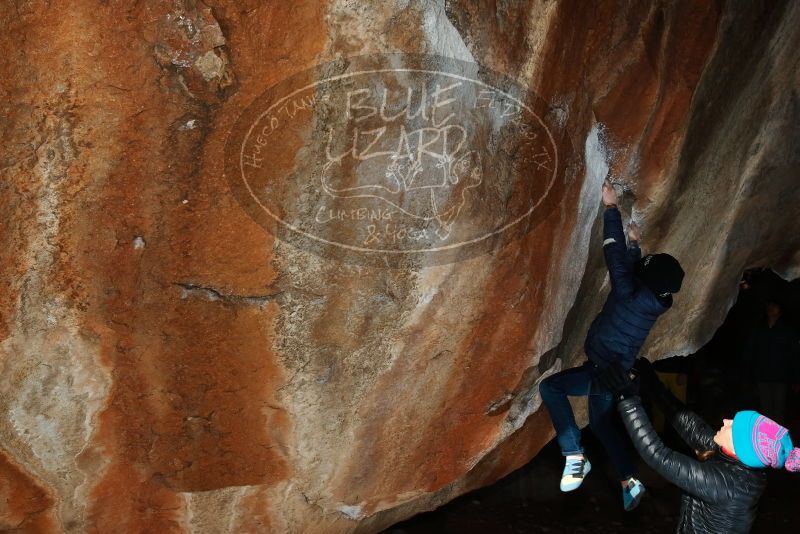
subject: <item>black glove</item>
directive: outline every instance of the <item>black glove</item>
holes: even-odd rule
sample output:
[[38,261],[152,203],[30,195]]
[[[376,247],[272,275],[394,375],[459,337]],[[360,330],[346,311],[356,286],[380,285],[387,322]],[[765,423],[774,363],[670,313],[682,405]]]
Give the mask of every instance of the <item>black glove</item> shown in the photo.
[[639,358],[635,361],[633,369],[641,383],[641,388],[644,398],[655,403],[669,420],[681,409],[681,404],[669,391],[660,380],[651,362],[644,358]]
[[599,374],[598,381],[603,385],[605,389],[611,392],[616,400],[621,400],[629,396],[638,395],[638,381],[632,380],[628,372],[617,362],[613,362]]

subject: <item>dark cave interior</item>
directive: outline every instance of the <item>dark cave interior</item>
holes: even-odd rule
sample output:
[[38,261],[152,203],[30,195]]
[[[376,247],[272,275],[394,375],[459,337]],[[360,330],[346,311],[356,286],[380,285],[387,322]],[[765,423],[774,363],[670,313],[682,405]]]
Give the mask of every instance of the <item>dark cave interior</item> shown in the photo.
[[[680,503],[680,491],[661,478],[640,461],[641,477],[648,491],[638,510],[623,512],[611,467],[601,446],[591,432],[584,431],[585,447],[596,468],[579,491],[563,494],[557,488],[563,462],[554,439],[527,465],[490,486],[473,491],[434,511],[418,515],[386,530],[384,534],[573,533],[670,533],[675,531]],[[800,334],[800,278],[788,282],[766,267],[744,272],[736,301],[710,341],[694,354],[661,360],[655,364],[661,378],[691,408],[714,427],[741,409],[754,409],[766,414],[776,409],[761,399],[752,372],[754,330],[767,322],[770,303],[777,303],[781,310],[780,319],[796,334]],[[760,502],[753,533],[800,531],[800,513],[795,506],[794,496],[800,488],[798,476],[770,469],[767,489]],[[787,363],[785,403],[775,418],[800,439],[800,350],[799,346],[793,361]],[[691,451],[657,413],[649,410],[664,442],[676,450],[691,455]]]

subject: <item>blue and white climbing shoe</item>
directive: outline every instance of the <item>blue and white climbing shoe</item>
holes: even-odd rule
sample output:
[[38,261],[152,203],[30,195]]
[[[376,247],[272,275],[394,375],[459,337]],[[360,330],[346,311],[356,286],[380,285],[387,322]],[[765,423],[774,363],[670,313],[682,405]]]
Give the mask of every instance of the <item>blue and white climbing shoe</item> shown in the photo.
[[577,489],[582,483],[585,477],[591,471],[591,463],[583,456],[567,456],[565,465],[560,484],[560,488],[562,492],[568,492]]
[[630,478],[627,485],[623,490],[623,502],[625,511],[630,511],[634,509],[638,506],[645,491],[644,485],[638,480],[634,478]]

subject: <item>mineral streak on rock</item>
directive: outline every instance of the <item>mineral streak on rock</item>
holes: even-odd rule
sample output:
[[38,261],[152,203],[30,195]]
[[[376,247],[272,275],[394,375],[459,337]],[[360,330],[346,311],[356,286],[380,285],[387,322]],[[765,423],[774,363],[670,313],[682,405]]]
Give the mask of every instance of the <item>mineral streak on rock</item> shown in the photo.
[[[502,477],[531,459],[553,435],[536,386],[544,374],[580,363],[584,333],[608,290],[600,247],[598,190],[607,175],[621,188],[624,216],[640,222],[648,250],[668,250],[682,261],[688,276],[674,308],[660,320],[643,352],[652,359],[690,352],[708,340],[730,306],[743,268],[766,264],[795,277],[800,270],[797,171],[800,166],[800,2],[659,2],[309,1],[6,1],[2,6],[0,201],[0,530],[30,533],[172,533],[372,532]],[[478,64],[507,77],[541,102],[536,111],[562,156],[554,200],[523,233],[460,261],[436,262],[425,253],[389,267],[335,250],[322,253],[265,230],[234,194],[225,163],[226,144],[250,106],[277,84],[321,65],[369,54],[394,59],[393,69],[406,68],[403,57],[443,57]],[[304,122],[282,141],[280,157],[267,163],[281,172],[269,182],[271,198],[292,213],[319,213],[317,177],[304,175],[329,127],[321,106],[309,106]],[[510,164],[522,177],[536,175],[536,161],[512,152],[490,164],[467,150],[458,169],[440,161],[450,184],[482,184]],[[463,189],[453,188],[426,204],[410,193],[390,199],[421,221],[433,205],[442,240],[473,230],[464,225],[490,219],[448,217]],[[499,113],[482,116],[470,142],[479,150],[501,147],[510,123]],[[347,161],[327,183],[337,192],[376,178],[366,163]],[[490,215],[501,218],[531,200],[511,186],[493,191],[508,206]],[[352,198],[338,198],[324,214],[334,221],[355,220]],[[415,166],[408,160],[403,182],[409,192]],[[400,75],[379,82],[398,90],[405,82]],[[387,197],[370,200],[386,210]]]

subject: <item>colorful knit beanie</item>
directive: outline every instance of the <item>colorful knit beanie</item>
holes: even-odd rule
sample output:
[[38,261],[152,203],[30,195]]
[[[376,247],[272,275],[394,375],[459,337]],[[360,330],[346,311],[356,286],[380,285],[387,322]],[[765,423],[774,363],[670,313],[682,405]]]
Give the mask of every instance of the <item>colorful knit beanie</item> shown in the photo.
[[800,471],[800,448],[794,448],[787,429],[768,418],[754,411],[740,411],[734,417],[732,427],[733,443],[735,454],[741,462],[750,467],[759,468],[767,467],[784,468],[789,471]]

